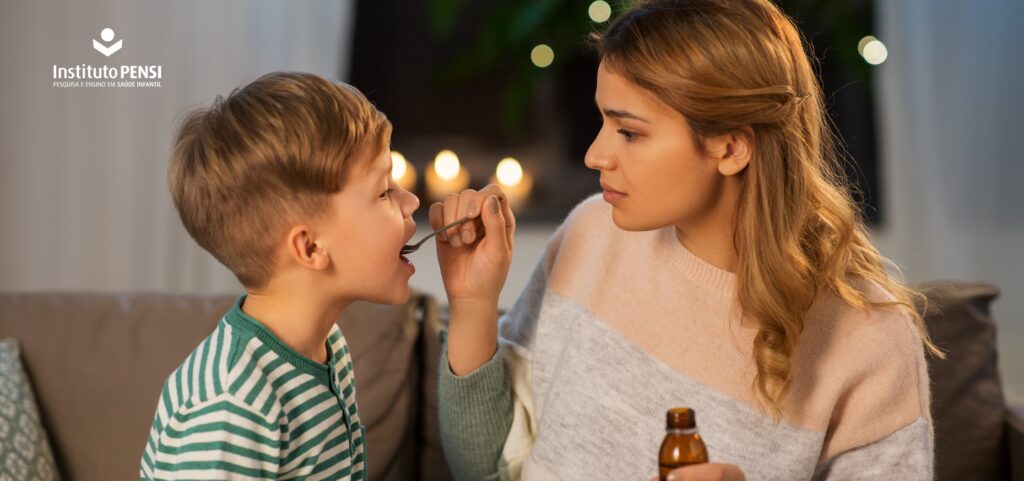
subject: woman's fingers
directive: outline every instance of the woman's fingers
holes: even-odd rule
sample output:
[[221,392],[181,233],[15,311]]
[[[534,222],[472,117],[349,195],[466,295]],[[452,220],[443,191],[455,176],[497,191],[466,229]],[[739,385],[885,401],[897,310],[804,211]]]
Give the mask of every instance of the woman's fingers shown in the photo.
[[507,242],[506,231],[506,221],[501,211],[500,202],[496,196],[490,196],[484,200],[484,211],[481,217],[488,236],[497,243],[500,248],[505,251],[509,250],[510,246]]
[[[434,202],[430,207],[428,211],[428,219],[431,226],[431,230],[435,231],[444,225],[443,210],[443,203],[439,202]],[[443,233],[437,235],[438,240],[447,242],[447,238],[446,238]]]
[[[480,206],[483,199],[480,198],[482,193],[472,189],[466,189],[461,193],[456,217],[453,222],[465,217],[476,218],[480,215]],[[452,228],[452,235],[459,234],[464,245],[471,245],[476,239],[477,230],[476,227],[477,221],[471,221],[462,224],[457,228]]]
[[745,481],[745,475],[741,469],[737,466],[729,464],[715,463],[703,463],[688,466],[671,471],[667,478],[670,481]]
[[513,241],[516,228],[516,222],[514,214],[512,211],[509,200],[502,195],[498,197],[505,223],[505,233],[508,247],[514,246]]
[[[460,247],[473,244],[484,234],[485,230],[482,215],[487,199],[493,196],[498,198],[500,206],[500,213],[504,220],[505,239],[510,247],[515,228],[515,222],[506,196],[496,184],[490,184],[479,191],[472,189],[467,189],[459,193],[448,194],[443,201],[432,205],[429,213],[432,226],[435,230],[466,217],[476,219],[452,228],[438,234],[438,239],[447,242],[454,247]],[[435,214],[440,221],[440,225],[435,225]]]
[[[460,194],[452,193],[447,195],[444,201],[443,214],[443,221],[442,226],[447,225],[458,219],[457,214],[460,198]],[[444,236],[447,241],[454,247],[461,247],[462,244],[460,235],[456,235],[458,231],[457,229],[449,229],[439,234],[439,236]]]
[[[479,215],[481,220],[471,223],[467,223],[464,231],[470,232],[469,242],[475,241],[479,235],[486,231],[483,220],[483,209],[488,201],[492,196],[499,200],[499,204],[503,204],[507,206],[507,200],[505,194],[497,184],[489,184],[478,192],[475,192],[475,199],[470,205],[472,208],[467,212],[471,212],[470,216],[475,217]],[[511,219],[511,212],[501,212],[506,230],[510,228],[509,219]],[[506,240],[510,246],[512,241],[506,235]]]

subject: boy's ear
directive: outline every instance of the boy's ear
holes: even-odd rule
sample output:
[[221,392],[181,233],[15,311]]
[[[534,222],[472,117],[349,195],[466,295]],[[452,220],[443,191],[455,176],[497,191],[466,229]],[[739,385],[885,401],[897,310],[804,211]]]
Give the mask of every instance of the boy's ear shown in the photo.
[[709,156],[716,165],[718,172],[725,176],[731,176],[740,173],[748,166],[751,159],[754,140],[753,130],[748,127],[736,132],[727,133],[706,139],[705,145]]
[[309,225],[301,224],[293,227],[289,230],[287,237],[287,254],[290,259],[302,266],[315,270],[322,270],[327,268],[330,263],[330,259],[326,249],[315,240],[312,229]]

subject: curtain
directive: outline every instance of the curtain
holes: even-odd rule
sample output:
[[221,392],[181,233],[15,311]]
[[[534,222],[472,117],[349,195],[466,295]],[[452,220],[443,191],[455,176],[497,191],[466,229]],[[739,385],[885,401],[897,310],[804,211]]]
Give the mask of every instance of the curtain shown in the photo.
[[945,0],[885,0],[877,3],[878,36],[888,48],[888,59],[877,68],[879,125],[886,221],[874,234],[881,252],[896,262],[909,280],[952,279],[987,281],[999,286],[1003,295],[993,304],[993,313],[999,324],[999,355],[1007,396],[1013,402],[1024,404],[1024,287],[1024,91],[1021,87],[1024,76],[1024,29],[1019,28],[1019,19],[1024,17],[1024,2],[1005,0],[959,1]]
[[[241,291],[233,275],[191,241],[177,217],[165,181],[173,130],[186,112],[268,72],[281,69],[306,71],[343,80],[347,74],[355,9],[354,1],[321,1],[225,0],[59,2],[54,0],[4,1],[0,22],[0,83],[0,290],[142,290],[190,292]],[[161,88],[53,88],[53,67],[81,66],[160,65],[162,70]],[[107,57],[92,48],[104,28],[111,28],[122,42],[121,50]]]

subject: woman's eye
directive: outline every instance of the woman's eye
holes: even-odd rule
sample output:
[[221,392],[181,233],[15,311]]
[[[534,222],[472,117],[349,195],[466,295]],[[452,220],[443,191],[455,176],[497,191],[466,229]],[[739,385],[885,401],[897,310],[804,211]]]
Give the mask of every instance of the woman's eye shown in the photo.
[[393,192],[393,188],[389,188],[383,192],[379,197],[382,200],[389,198],[391,193]]
[[624,137],[627,141],[631,141],[636,139],[637,135],[635,132],[632,132],[621,128],[617,130],[617,134],[618,133]]

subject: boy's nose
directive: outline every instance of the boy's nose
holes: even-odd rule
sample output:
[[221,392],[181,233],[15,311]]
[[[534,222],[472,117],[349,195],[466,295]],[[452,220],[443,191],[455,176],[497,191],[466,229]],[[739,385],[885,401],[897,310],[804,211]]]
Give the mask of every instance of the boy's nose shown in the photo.
[[403,214],[407,217],[411,216],[420,206],[420,201],[418,197],[410,192],[406,191],[405,192],[408,196],[404,204]]

